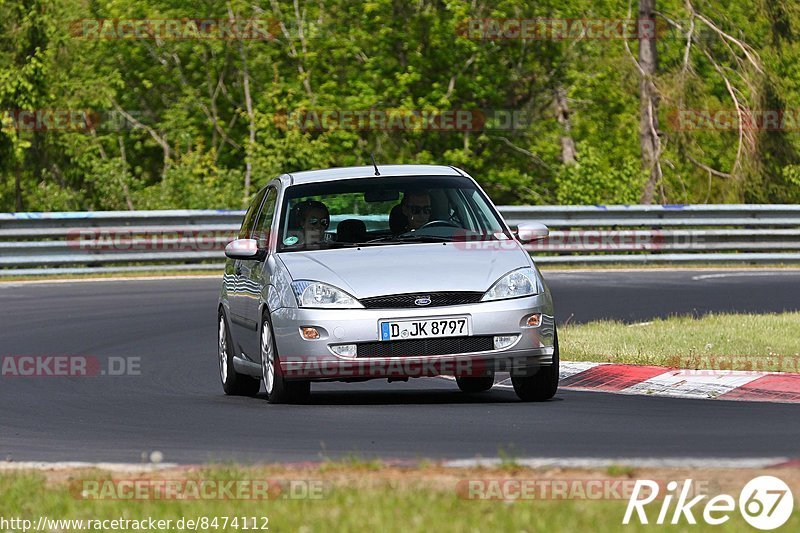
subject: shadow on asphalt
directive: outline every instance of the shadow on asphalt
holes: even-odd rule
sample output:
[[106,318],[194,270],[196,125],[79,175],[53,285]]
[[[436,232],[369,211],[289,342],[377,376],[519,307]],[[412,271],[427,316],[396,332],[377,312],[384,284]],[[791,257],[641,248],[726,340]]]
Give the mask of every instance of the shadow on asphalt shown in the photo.
[[[438,391],[405,390],[401,391],[360,391],[356,389],[344,391],[316,391],[312,390],[310,398],[306,404],[318,406],[327,405],[425,405],[448,404],[516,404],[525,405],[517,397],[513,391],[493,390],[483,393],[470,394],[457,391],[442,390]],[[545,403],[561,402],[562,398],[557,396]],[[259,394],[258,398],[266,402],[264,394]]]

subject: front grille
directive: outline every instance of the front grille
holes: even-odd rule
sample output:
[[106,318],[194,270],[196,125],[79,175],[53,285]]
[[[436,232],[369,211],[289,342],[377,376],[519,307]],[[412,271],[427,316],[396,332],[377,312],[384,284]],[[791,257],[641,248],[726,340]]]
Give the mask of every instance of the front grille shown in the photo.
[[[460,305],[476,303],[480,301],[483,295],[481,292],[473,292],[454,291],[450,292],[433,292],[427,293],[423,292],[382,296],[361,299],[360,302],[365,308],[372,309],[413,308],[430,307],[436,307]],[[430,297],[431,303],[425,306],[419,306],[415,304],[415,300],[422,297]]]
[[465,337],[437,338],[391,341],[361,343],[357,345],[357,357],[401,357],[447,355],[487,351],[494,349],[493,336],[470,336]]

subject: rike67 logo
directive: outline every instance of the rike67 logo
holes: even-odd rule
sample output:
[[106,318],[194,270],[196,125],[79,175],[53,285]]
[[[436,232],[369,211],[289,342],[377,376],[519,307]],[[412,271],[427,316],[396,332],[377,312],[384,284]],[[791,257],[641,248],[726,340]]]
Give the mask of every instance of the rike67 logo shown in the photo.
[[[730,519],[733,512],[737,510],[737,502],[732,495],[722,494],[711,497],[703,506],[699,503],[710,497],[706,495],[699,495],[689,500],[692,490],[692,480],[686,479],[680,487],[678,482],[672,481],[667,484],[665,494],[659,495],[659,484],[650,480],[637,480],[627,506],[622,523],[629,524],[634,516],[642,524],[649,524],[649,519],[645,507],[661,496],[661,504],[655,524],[678,524],[682,523],[697,524],[695,513],[708,525],[722,525]],[[769,476],[760,476],[749,481],[744,487],[738,497],[738,511],[749,525],[760,530],[773,530],[785,524],[792,514],[794,502],[792,492],[787,484],[777,477]]]

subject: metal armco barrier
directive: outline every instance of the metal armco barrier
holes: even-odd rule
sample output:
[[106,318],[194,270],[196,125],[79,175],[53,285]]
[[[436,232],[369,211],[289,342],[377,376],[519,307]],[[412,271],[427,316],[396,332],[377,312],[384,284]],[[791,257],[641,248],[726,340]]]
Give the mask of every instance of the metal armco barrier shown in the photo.
[[[539,263],[607,263],[698,262],[787,263],[800,262],[800,205],[721,205],[635,206],[504,206],[499,209],[510,226],[531,221],[545,223],[551,230],[550,238],[526,246]],[[0,213],[0,276],[58,272],[95,272],[181,269],[186,267],[213,270],[222,269],[224,245],[236,236],[244,211],[202,210],[52,213]]]

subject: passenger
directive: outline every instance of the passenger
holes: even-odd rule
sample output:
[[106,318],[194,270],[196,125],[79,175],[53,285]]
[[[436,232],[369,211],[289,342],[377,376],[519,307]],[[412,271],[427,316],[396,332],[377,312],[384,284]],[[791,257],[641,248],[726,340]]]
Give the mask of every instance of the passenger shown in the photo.
[[301,230],[297,234],[299,241],[295,244],[316,247],[325,242],[325,232],[330,223],[329,211],[327,207],[324,203],[313,200],[307,200],[298,204],[294,207],[298,224]]

